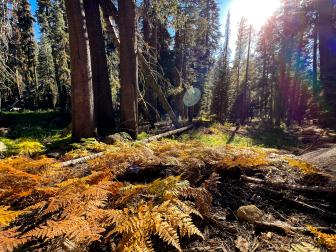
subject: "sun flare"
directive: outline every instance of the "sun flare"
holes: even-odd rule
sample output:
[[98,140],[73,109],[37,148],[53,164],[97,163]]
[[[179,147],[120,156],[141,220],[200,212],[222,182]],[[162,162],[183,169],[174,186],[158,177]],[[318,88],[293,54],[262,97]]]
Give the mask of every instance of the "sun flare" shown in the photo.
[[256,29],[260,29],[261,27],[274,12],[279,8],[280,4],[280,0],[234,0],[232,3],[230,8],[232,16],[235,16],[240,19],[243,16],[247,18],[250,24],[252,24]]

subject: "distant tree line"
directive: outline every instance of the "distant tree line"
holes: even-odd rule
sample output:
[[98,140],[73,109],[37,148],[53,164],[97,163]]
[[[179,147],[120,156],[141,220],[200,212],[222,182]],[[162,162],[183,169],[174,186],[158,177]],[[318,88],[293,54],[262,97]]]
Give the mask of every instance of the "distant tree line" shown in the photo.
[[[129,132],[136,139],[140,121],[147,122],[152,126],[166,114],[177,128],[189,117],[189,122],[195,117],[211,118],[220,122],[231,121],[244,124],[255,118],[277,126],[303,123],[306,119],[317,119],[332,126],[336,120],[336,43],[335,2],[331,0],[282,1],[282,6],[267,22],[260,31],[255,31],[245,18],[240,19],[234,52],[230,51],[231,24],[229,12],[224,30],[223,42],[220,48],[219,8],[216,0],[144,0],[137,2],[133,0],[38,0],[37,13],[31,13],[29,2],[25,0],[1,1],[0,24],[0,89],[1,107],[7,109],[18,107],[31,110],[42,109],[58,109],[63,115],[72,114],[73,139],[108,134],[117,130]],[[190,87],[197,87],[202,93],[202,101],[190,109],[184,105],[183,96]],[[35,20],[39,24],[40,32],[37,40],[33,28]]]
[[[175,125],[179,127],[181,119],[188,117],[188,109],[184,105],[182,100],[184,92],[191,86],[197,87],[203,91],[203,85],[214,62],[220,36],[219,29],[219,10],[215,0],[176,0],[172,1],[150,0],[141,1],[138,6],[133,0],[121,1],[102,0],[88,1],[38,0],[38,13],[32,14],[27,0],[2,2],[6,8],[2,13],[1,22],[7,23],[10,30],[1,31],[2,35],[8,38],[8,48],[4,43],[1,57],[5,70],[9,67],[8,78],[1,78],[0,82],[4,88],[1,92],[2,108],[21,107],[28,109],[38,109],[57,108],[64,114],[71,112],[74,138],[89,137],[97,134],[104,135],[118,128],[126,131],[136,138],[139,118],[142,118],[153,125],[163,114],[168,114]],[[33,31],[34,15],[41,29],[40,39],[36,40]],[[200,105],[193,109],[192,117],[200,111]]]
[[254,118],[262,119],[272,125],[279,126],[284,122],[287,126],[294,123],[301,124],[306,119],[318,119],[326,126],[335,126],[336,114],[336,20],[335,1],[327,0],[319,0],[293,1],[283,0],[280,8],[267,22],[258,33],[253,31],[244,16],[239,22],[235,48],[234,57],[228,56],[230,52],[226,49],[230,40],[230,16],[228,16],[225,32],[225,42],[220,56],[206,83],[206,90],[203,101],[203,114],[208,115],[215,115],[215,119],[223,122],[228,120],[243,124]]

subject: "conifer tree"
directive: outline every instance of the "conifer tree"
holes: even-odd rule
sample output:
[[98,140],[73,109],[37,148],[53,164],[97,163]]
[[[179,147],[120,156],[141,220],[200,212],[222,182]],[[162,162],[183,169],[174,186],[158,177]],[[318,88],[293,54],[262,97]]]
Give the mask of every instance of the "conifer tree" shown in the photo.
[[37,86],[36,65],[36,48],[33,29],[33,25],[34,19],[31,13],[30,8],[30,3],[26,0],[20,0],[18,4],[17,15],[18,19],[19,39],[19,46],[17,55],[19,59],[19,72],[22,77],[22,81],[25,87],[25,106],[31,109],[35,107],[36,103],[36,90]]
[[70,65],[69,42],[69,36],[66,27],[66,22],[64,10],[64,5],[63,1],[58,0],[53,4],[52,21],[53,24],[51,28],[52,29],[51,40],[53,43],[52,47],[54,60],[55,70],[55,76],[57,84],[59,97],[58,102],[60,109],[61,113],[66,113],[70,111],[70,72]]
[[216,74],[214,78],[214,83],[212,107],[212,112],[215,116],[216,120],[223,122],[226,120],[228,111],[229,103],[230,76],[229,60],[230,56],[229,42],[230,38],[230,12],[228,12],[227,17],[225,32],[225,38],[224,45],[218,64],[218,69]]
[[51,44],[48,38],[44,34],[38,44],[38,58],[37,71],[39,83],[38,84],[38,96],[39,104],[38,104],[40,108],[54,108],[56,104],[57,100],[57,87],[55,81],[55,75],[54,70],[55,68],[52,53]]
[[242,67],[246,52],[248,38],[248,34],[247,19],[244,17],[242,17],[238,25],[238,31],[236,43],[236,48],[233,65],[233,72],[232,77],[234,78],[233,81],[237,90],[240,90],[240,86],[242,78]]

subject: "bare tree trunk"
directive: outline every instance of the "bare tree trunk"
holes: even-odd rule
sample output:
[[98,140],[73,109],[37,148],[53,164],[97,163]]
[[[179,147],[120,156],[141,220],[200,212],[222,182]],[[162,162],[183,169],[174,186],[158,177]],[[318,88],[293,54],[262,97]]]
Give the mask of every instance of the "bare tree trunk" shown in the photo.
[[81,139],[95,136],[94,109],[93,99],[92,80],[90,55],[88,38],[82,0],[66,0],[65,2],[69,28],[70,49],[71,67],[71,89],[72,111],[72,129],[73,139],[77,141]]
[[97,0],[84,0],[84,4],[88,34],[89,40],[91,60],[92,70],[92,81],[94,97],[95,117],[98,133],[98,134],[103,135],[111,133],[114,127],[113,108],[112,102],[111,85],[110,87],[108,68],[105,47],[104,37],[103,36],[100,15],[99,5]]
[[121,129],[127,132],[135,139],[136,139],[138,131],[138,60],[136,52],[136,47],[137,43],[136,38],[136,21],[135,4],[134,0],[118,0],[119,16],[120,49],[120,58],[121,98],[120,104],[121,110]]

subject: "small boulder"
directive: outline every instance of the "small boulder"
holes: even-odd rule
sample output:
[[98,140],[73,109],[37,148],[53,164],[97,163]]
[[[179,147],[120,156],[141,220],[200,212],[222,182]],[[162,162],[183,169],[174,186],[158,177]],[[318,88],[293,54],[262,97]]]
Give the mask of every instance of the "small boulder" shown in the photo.
[[0,153],[3,153],[7,151],[8,150],[6,145],[2,142],[0,142]]
[[239,208],[237,212],[237,216],[239,219],[253,224],[258,221],[261,221],[264,215],[264,213],[258,208],[254,205],[246,205],[248,206],[243,206]]
[[103,142],[107,144],[112,145],[118,142],[126,142],[132,140],[131,136],[127,133],[123,132],[119,133],[118,133],[106,136],[103,140]]
[[7,128],[1,127],[0,130],[0,136],[5,136],[9,133],[9,129]]

